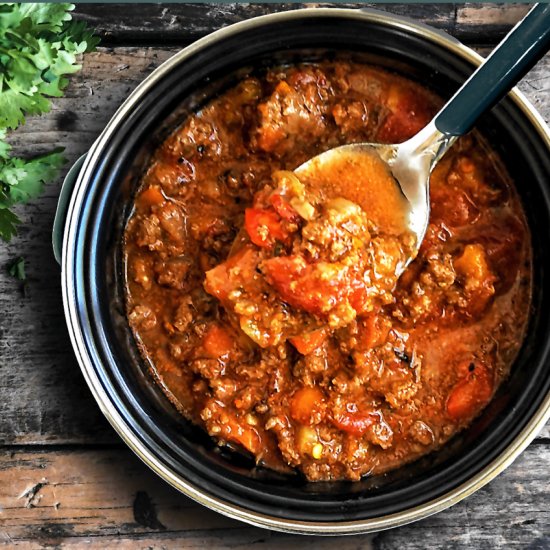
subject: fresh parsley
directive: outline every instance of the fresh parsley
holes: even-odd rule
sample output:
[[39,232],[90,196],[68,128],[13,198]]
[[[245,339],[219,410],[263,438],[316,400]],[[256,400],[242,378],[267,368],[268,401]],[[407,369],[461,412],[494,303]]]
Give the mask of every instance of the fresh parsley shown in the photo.
[[13,277],[21,281],[25,281],[26,279],[25,266],[25,262],[23,257],[19,257],[14,260],[8,264],[7,269],[8,273]]
[[73,21],[70,13],[74,8],[74,4],[56,3],[0,3],[0,238],[8,242],[16,232],[16,227],[20,220],[11,210],[12,205],[25,202],[40,195],[45,183],[53,179],[64,162],[60,148],[37,158],[27,159],[12,156],[6,139],[7,133],[25,122],[25,116],[47,113],[51,106],[50,97],[61,97],[68,82],[67,76],[80,70],[81,65],[77,64],[77,55],[93,50],[99,41],[87,28],[85,23]]

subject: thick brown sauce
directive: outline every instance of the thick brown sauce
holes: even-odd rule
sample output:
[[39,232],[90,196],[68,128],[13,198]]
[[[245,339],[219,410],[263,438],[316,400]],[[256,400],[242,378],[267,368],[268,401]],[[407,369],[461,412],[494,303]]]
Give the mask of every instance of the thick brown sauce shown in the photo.
[[[369,66],[339,61],[271,70],[261,78],[248,78],[187,119],[158,149],[143,179],[125,235],[128,320],[144,356],[150,361],[157,381],[183,414],[220,441],[248,450],[263,465],[276,469],[297,468],[310,480],[351,479],[395,468],[441,446],[481,412],[507,374],[522,341],[530,300],[530,239],[521,205],[500,160],[475,133],[460,140],[437,166],[431,180],[431,219],[420,253],[401,278],[390,302],[362,315],[325,337],[310,336],[261,348],[237,328],[218,300],[204,289],[205,274],[225,261],[255,194],[264,187],[275,170],[292,170],[320,152],[345,143],[375,141],[391,143],[406,140],[424,126],[438,109],[439,101],[417,84]],[[272,313],[270,303],[258,296],[266,320]]]

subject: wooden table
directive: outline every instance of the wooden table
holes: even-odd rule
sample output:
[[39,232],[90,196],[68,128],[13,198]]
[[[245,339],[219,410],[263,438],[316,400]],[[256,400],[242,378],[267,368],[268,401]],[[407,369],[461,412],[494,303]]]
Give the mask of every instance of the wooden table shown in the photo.
[[[120,548],[290,548],[385,548],[550,548],[549,474],[550,434],[548,426],[514,464],[505,473],[471,497],[445,512],[412,525],[374,535],[349,537],[337,540],[285,535],[254,528],[209,511],[176,492],[145,467],[122,443],[102,416],[85,383],[72,352],[62,311],[59,269],[52,256],[50,240],[52,224],[61,177],[38,200],[18,210],[24,222],[18,237],[8,245],[0,243],[0,266],[23,255],[28,277],[23,285],[1,269],[0,282],[0,544],[10,548]],[[88,22],[102,38],[102,48],[84,58],[82,71],[72,78],[65,97],[55,101],[49,115],[32,119],[11,138],[18,152],[35,154],[59,145],[64,146],[70,164],[86,151],[124,98],[154,68],[187,43],[221,26],[262,13],[297,8],[298,4],[230,5],[119,5],[79,4],[75,16]],[[445,30],[486,53],[527,10],[526,5],[475,5],[453,4],[413,5],[379,4],[378,9],[405,14]],[[550,115],[550,54],[525,77],[520,86],[548,122]]]

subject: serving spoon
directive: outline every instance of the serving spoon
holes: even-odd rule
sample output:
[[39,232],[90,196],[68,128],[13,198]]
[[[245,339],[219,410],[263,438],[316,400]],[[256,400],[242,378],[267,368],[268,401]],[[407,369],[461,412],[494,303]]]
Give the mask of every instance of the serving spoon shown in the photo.
[[[550,48],[550,4],[536,4],[505,38],[436,115],[427,126],[410,139],[400,144],[359,143],[340,146],[324,152],[301,165],[294,171],[298,178],[312,188],[319,187],[326,190],[335,185],[338,193],[362,206],[389,233],[412,232],[416,241],[409,258],[399,266],[399,275],[415,257],[422,243],[429,222],[429,183],[430,175],[436,164],[459,137],[471,130],[477,119],[496,104]],[[361,188],[358,183],[371,180],[374,172],[374,182],[382,182],[378,189]]]

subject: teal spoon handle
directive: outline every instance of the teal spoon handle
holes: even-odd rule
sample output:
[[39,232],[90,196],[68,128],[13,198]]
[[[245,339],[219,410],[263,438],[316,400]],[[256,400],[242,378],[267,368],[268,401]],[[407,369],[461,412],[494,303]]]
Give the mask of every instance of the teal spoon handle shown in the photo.
[[545,53],[550,47],[550,4],[536,4],[525,17],[507,36],[480,67],[476,70],[434,119],[435,127],[446,136],[461,136],[472,128],[478,117],[493,106],[514,86]]

